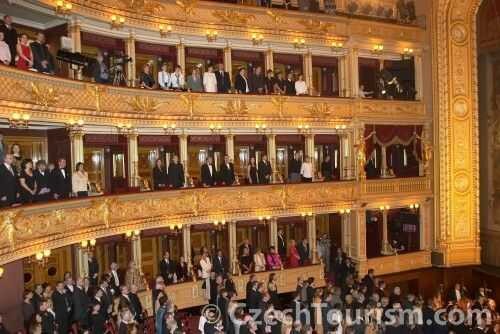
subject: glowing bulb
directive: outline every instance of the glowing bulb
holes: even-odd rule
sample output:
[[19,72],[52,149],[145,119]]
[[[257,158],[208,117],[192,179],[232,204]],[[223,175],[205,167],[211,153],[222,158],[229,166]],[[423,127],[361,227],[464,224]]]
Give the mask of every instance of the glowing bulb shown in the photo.
[[89,241],[85,240],[81,242],[81,247],[83,248],[87,248],[88,246],[88,242]]
[[93,248],[96,244],[96,239],[91,239],[90,242],[90,244]]
[[40,252],[35,254],[35,258],[37,261],[41,261],[43,258],[43,254],[44,253]]
[[43,256],[45,257],[49,257],[51,254],[51,250],[49,249],[43,251]]

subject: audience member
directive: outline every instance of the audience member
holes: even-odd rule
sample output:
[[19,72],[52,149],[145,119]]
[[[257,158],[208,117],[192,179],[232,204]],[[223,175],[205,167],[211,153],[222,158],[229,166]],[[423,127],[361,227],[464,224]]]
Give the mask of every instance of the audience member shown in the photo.
[[4,158],[3,162],[0,166],[0,184],[2,184],[2,187],[0,187],[0,202],[2,207],[6,207],[11,206],[17,202],[19,190],[16,173],[12,165],[14,158],[12,154],[6,154]]
[[170,88],[177,91],[182,90],[184,89],[185,85],[185,81],[184,74],[183,74],[181,66],[177,65],[175,68],[174,72],[171,74],[170,79]]
[[193,92],[203,92],[203,84],[199,68],[197,67],[193,67],[192,72],[192,73],[187,79],[186,88],[187,86],[188,91]]
[[108,67],[104,61],[104,56],[100,53],[96,56],[96,61],[93,68],[93,75],[94,81],[98,83],[105,84],[109,83],[110,78],[109,71]]
[[218,89],[216,76],[215,75],[214,70],[212,65],[209,65],[206,72],[204,73],[203,78],[203,84],[205,92],[212,93],[217,93]]
[[33,57],[33,68],[37,70],[37,71],[41,73],[54,74],[54,66],[52,56],[49,51],[47,44],[45,42],[45,35],[41,32],[39,32],[35,41],[30,44],[30,47],[32,51]]
[[253,94],[265,94],[266,92],[266,79],[261,66],[257,66],[252,73],[249,78],[250,89]]
[[88,197],[89,182],[88,175],[84,168],[84,164],[82,162],[78,162],[76,165],[75,172],[72,176],[72,191],[76,196],[77,197]]
[[223,62],[218,64],[217,72],[215,73],[217,85],[217,92],[220,93],[229,93],[231,89],[231,81],[229,73],[225,71]]
[[5,65],[9,65],[11,64],[12,56],[9,45],[5,42],[5,38],[4,34],[1,30],[0,33],[0,63],[1,63]]
[[304,79],[304,78],[303,74],[299,74],[297,81],[295,81],[295,91],[297,96],[309,95],[309,90],[306,82]]
[[240,68],[235,80],[235,89],[236,93],[241,94],[247,94],[251,92],[250,87],[249,81],[247,76],[246,69],[244,68]]
[[10,65],[14,66],[15,59],[16,49],[18,41],[18,35],[16,30],[12,24],[12,17],[9,15],[5,15],[3,18],[3,23],[0,27],[0,32],[3,33],[5,43],[8,45],[11,57]]
[[157,81],[158,79],[158,85],[160,89],[166,90],[170,89],[171,83],[171,75],[168,70],[168,66],[166,63],[162,63],[161,68],[158,74]]
[[50,173],[50,188],[52,191],[54,199],[65,199],[69,198],[69,194],[71,193],[71,178],[68,174],[66,168],[66,161],[64,158],[60,158],[57,163],[57,167]]
[[139,85],[141,88],[152,89],[153,89],[155,85],[155,81],[151,72],[151,65],[147,62],[144,66],[139,78]]

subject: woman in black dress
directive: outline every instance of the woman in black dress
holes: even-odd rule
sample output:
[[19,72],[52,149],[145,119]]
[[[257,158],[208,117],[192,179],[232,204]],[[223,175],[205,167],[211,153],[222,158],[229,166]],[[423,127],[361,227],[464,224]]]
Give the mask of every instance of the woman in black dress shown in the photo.
[[33,163],[31,159],[25,159],[21,164],[21,170],[19,178],[20,190],[20,195],[21,203],[32,203],[37,189],[36,183],[33,171]]
[[252,157],[248,166],[248,180],[250,184],[258,184],[258,175],[257,170],[256,159],[253,157]]

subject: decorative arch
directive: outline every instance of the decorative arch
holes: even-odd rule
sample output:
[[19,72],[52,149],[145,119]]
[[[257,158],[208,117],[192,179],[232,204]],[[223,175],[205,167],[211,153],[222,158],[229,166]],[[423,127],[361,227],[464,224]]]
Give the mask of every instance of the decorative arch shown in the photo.
[[435,154],[435,182],[436,226],[435,230],[436,250],[442,254],[442,263],[446,266],[480,264],[479,218],[479,160],[477,72],[476,23],[476,15],[481,0],[433,0],[433,18],[432,23],[434,91],[434,142],[438,143]]

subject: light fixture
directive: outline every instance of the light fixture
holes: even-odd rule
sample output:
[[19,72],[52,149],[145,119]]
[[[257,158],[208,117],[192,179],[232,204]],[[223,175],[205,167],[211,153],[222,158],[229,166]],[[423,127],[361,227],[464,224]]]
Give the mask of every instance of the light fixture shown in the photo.
[[5,269],[4,268],[0,266],[0,279],[4,277],[3,276],[5,273]]
[[347,125],[343,124],[342,125],[338,124],[336,126],[335,124],[335,129],[338,130],[345,130],[347,127]]
[[222,125],[218,124],[210,124],[209,129],[212,134],[220,134],[222,131]]
[[127,124],[121,123],[120,123],[116,125],[117,129],[120,134],[129,134],[134,132],[135,130],[131,123],[125,123]]
[[311,211],[307,212],[302,212],[301,215],[303,217],[311,217],[313,216],[313,212]]
[[159,27],[159,32],[161,37],[164,38],[165,38],[170,35],[170,34],[172,30],[172,26],[170,25],[166,25],[160,24]]
[[55,9],[55,13],[59,15],[67,15],[71,12],[72,8],[72,3],[68,1],[58,0],[56,2]]
[[29,121],[31,117],[31,115],[27,113],[22,113],[14,112],[9,119],[9,124],[10,128],[23,129],[27,129],[29,126]]
[[298,125],[298,132],[304,134],[306,134],[311,133],[312,129],[311,129],[310,125],[306,124],[302,124]]
[[34,262],[35,262],[42,267],[44,267],[47,265],[48,261],[48,259],[51,255],[51,250],[49,249],[47,249],[40,252],[37,252],[34,256]]
[[375,44],[373,47],[372,51],[375,53],[382,53],[384,49],[384,45],[380,44]]
[[166,135],[167,134],[174,134],[176,130],[176,125],[177,124],[173,123],[169,125],[167,124],[163,125],[163,129]]
[[270,130],[267,126],[267,124],[263,123],[256,123],[255,128],[257,133],[263,133],[270,132]]
[[252,36],[252,44],[256,46],[257,45],[262,45],[264,38],[263,34],[257,33],[253,33]]
[[340,209],[339,212],[341,215],[348,214],[350,214],[351,210],[352,209],[349,208],[345,209]]
[[120,29],[124,26],[125,20],[125,18],[120,16],[112,15],[111,18],[111,29]]
[[301,49],[305,47],[305,39],[303,38],[295,38],[293,41],[294,47],[297,49]]
[[81,119],[76,120],[72,119],[70,119],[66,124],[66,129],[69,131],[82,131],[83,129],[84,121]]
[[82,240],[80,244],[80,246],[84,252],[88,253],[94,251],[96,244],[96,239],[91,239],[89,240]]
[[215,42],[217,40],[218,32],[215,30],[206,30],[206,37],[208,42]]
[[178,224],[173,223],[171,224],[169,224],[169,226],[170,230],[174,232],[175,235],[176,233],[176,235],[181,231],[183,226],[182,223],[176,223]]
[[339,41],[333,41],[331,44],[332,51],[337,52],[341,51],[342,50],[344,45],[343,42]]
[[406,47],[403,49],[402,58],[404,60],[409,60],[413,56],[414,50],[411,48]]
[[126,231],[125,235],[126,239],[133,240],[134,240],[138,239],[141,233],[141,231],[139,230],[128,230],[130,231]]
[[409,205],[409,207],[411,210],[415,210],[415,211],[419,209],[420,205],[419,203],[413,203]]
[[384,205],[386,206],[382,205],[378,208],[382,211],[389,210],[390,206],[388,205]]

